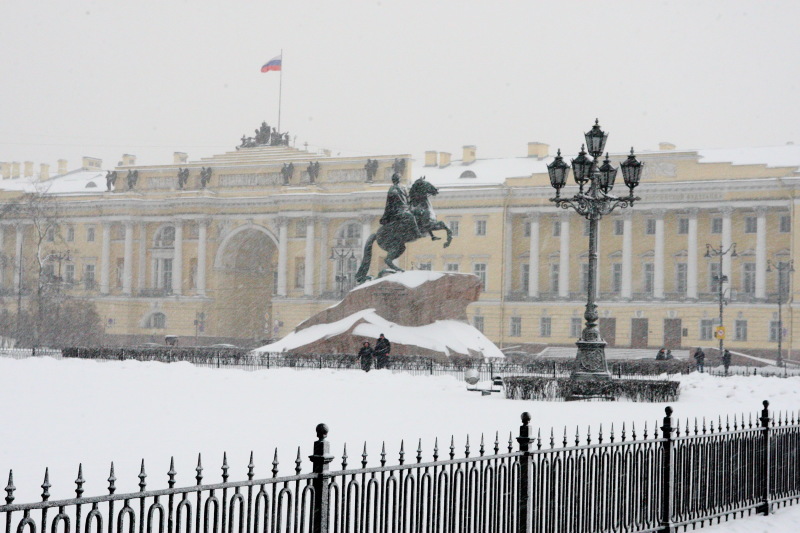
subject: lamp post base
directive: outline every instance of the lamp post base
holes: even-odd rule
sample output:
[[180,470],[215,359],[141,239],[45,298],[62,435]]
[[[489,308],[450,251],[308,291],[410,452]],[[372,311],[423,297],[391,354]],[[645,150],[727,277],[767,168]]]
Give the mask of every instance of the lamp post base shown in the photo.
[[591,341],[581,340],[576,342],[578,349],[576,360],[577,365],[575,370],[571,373],[571,379],[583,381],[607,381],[612,379],[605,357],[604,349],[606,345],[606,341],[600,340]]

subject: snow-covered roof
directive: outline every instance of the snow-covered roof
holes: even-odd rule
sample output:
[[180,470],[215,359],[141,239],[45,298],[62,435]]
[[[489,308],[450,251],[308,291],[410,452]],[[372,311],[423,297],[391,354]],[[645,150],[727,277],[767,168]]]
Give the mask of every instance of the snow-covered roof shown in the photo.
[[771,167],[793,167],[800,168],[800,145],[789,144],[784,146],[729,149],[712,149],[698,150],[701,163],[713,163],[728,162],[734,165],[756,165],[761,164]]
[[425,175],[426,179],[438,186],[481,186],[502,184],[507,178],[522,177],[527,177],[535,173],[547,173],[547,165],[553,158],[540,159],[533,157],[516,157],[512,158],[478,159],[473,162],[465,165],[462,161],[456,160],[446,167],[414,167],[414,175]]
[[11,191],[49,193],[47,194],[85,194],[102,193],[106,191],[105,171],[99,170],[78,169],[46,180],[41,180],[36,177],[22,177],[11,179],[0,179],[0,190]]

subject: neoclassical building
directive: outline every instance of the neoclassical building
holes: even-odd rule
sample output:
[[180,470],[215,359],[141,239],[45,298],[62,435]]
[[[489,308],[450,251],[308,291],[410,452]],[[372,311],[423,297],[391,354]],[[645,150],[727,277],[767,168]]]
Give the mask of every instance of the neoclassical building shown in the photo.
[[[574,213],[554,208],[546,166],[552,159],[547,144],[533,143],[518,158],[480,159],[474,146],[465,146],[460,160],[444,152],[427,152],[424,161],[413,162],[407,154],[336,157],[281,145],[255,145],[193,162],[179,152],[170,164],[146,166],[127,154],[108,179],[100,161],[85,157],[80,169],[68,172],[63,161],[52,178],[44,165],[36,174],[32,164],[3,164],[0,199],[13,202],[23,190],[40,190],[58,205],[58,223],[44,245],[70,254],[55,254],[51,271],[69,295],[94,301],[104,319],[109,344],[162,340],[165,334],[179,335],[182,344],[226,342],[249,345],[285,334],[306,317],[333,304],[341,292],[351,287],[367,236],[377,230],[392,172],[400,172],[406,184],[423,175],[441,190],[432,203],[439,219],[447,221],[456,236],[448,249],[426,238],[412,244],[398,263],[404,268],[475,272],[485,283],[482,298],[468,309],[471,322],[499,345],[512,346],[530,343],[571,344],[580,334],[588,271],[586,221]],[[680,150],[664,142],[659,150],[637,154],[646,165],[635,208],[610,213],[600,224],[598,287],[602,334],[611,345],[641,347],[716,345],[713,335],[719,316],[717,276],[724,274],[726,345],[732,348],[765,350],[776,347],[778,295],[783,295],[784,348],[791,349],[795,334],[792,275],[780,275],[775,267],[793,260],[800,146],[733,150]],[[32,283],[33,235],[30,220],[0,220],[0,294],[5,306],[13,305]],[[735,243],[736,256],[706,257],[707,245],[728,250]],[[376,248],[371,271],[381,268],[382,252]]]

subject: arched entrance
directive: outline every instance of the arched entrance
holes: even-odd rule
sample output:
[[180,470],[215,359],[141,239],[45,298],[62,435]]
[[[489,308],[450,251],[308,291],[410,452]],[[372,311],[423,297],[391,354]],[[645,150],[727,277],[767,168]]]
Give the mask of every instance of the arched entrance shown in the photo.
[[215,319],[210,321],[215,325],[213,335],[220,337],[236,338],[249,341],[270,338],[269,330],[272,319],[271,299],[275,287],[278,252],[274,237],[265,228],[255,225],[248,225],[238,228],[225,237],[218,251],[215,262],[218,284],[215,293]]

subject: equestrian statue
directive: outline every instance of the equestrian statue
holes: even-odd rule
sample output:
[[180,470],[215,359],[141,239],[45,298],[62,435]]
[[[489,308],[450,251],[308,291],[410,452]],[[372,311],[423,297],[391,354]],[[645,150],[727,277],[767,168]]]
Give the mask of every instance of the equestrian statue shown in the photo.
[[447,237],[443,247],[448,247],[452,240],[452,232],[443,221],[437,221],[429,198],[438,194],[438,189],[423,177],[416,180],[408,192],[400,183],[400,175],[396,172],[392,176],[392,185],[387,194],[385,212],[380,221],[381,226],[378,231],[367,238],[362,262],[355,276],[357,284],[369,280],[368,273],[370,268],[373,244],[377,241],[380,248],[387,252],[385,262],[389,269],[382,270],[378,277],[386,273],[404,271],[393,262],[405,252],[407,243],[415,241],[427,234],[434,240],[441,240],[432,233],[439,230],[446,230]]

